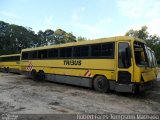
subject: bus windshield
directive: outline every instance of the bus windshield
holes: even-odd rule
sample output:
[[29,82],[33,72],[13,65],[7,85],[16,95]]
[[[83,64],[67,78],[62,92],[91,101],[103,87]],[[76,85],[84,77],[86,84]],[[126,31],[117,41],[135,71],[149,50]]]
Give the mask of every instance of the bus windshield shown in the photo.
[[148,60],[146,51],[146,47],[145,47],[144,43],[143,43],[136,41],[134,43],[134,49],[135,61],[137,66],[145,66],[147,64],[148,66]]
[[157,65],[155,54],[153,50],[152,50],[148,47],[146,47],[147,56],[148,58],[150,68],[151,67],[156,67]]

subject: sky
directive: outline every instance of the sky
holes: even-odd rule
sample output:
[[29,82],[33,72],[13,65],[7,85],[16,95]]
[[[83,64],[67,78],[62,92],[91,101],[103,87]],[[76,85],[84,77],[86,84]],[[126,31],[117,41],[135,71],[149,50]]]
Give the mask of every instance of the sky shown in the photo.
[[160,0],[0,0],[0,20],[12,24],[20,25],[25,27],[29,27],[36,32],[40,30],[45,31],[46,29],[50,29],[55,30],[60,28],[68,32],[72,32],[76,37],[80,36],[85,37],[89,39],[92,39],[108,37],[124,35],[128,30],[132,29],[139,30],[142,26],[146,25],[150,34],[156,34],[160,37]]

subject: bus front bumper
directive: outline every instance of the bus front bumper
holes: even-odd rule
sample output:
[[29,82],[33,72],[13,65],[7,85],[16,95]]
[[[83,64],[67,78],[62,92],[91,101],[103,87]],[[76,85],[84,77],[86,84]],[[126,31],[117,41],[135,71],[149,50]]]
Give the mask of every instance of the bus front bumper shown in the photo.
[[153,87],[155,83],[155,81],[151,81],[140,85],[139,88],[140,93],[141,91],[148,90],[152,88],[153,88]]
[[134,84],[126,84],[116,83],[115,90],[115,91],[120,92],[126,92],[133,93],[135,91],[136,87]]
[[153,84],[153,80],[152,82],[148,82],[143,84],[133,84],[135,83],[130,84],[126,84],[116,83],[115,90],[115,91],[120,92],[126,92],[131,93],[135,93],[138,88],[138,91],[143,92],[141,91],[147,90],[152,88],[154,83]]

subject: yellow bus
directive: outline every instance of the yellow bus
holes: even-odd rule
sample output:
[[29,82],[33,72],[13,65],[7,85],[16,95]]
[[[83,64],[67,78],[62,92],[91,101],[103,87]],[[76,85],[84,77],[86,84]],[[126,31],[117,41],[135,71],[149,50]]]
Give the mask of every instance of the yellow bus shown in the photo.
[[0,56],[0,71],[2,72],[4,72],[9,73],[7,72],[19,73],[20,71],[19,72],[20,66],[20,54],[12,54],[10,55],[4,55]]
[[133,93],[138,90],[142,90],[146,88],[151,85],[154,80],[156,80],[156,75],[151,64],[151,58],[149,58],[150,54],[151,54],[144,41],[140,39],[126,36],[118,36],[116,37],[104,38],[100,39],[84,41],[64,44],[34,48],[24,49],[21,52],[21,71],[25,74],[31,76],[35,80],[47,80],[56,82],[69,84],[93,88],[97,91],[102,92],[107,92],[110,90],[114,90],[120,92],[131,92]]

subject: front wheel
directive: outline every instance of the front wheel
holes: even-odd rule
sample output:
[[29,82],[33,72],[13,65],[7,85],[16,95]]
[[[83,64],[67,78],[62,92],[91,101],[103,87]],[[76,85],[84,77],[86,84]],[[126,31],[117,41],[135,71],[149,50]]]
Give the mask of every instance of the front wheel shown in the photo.
[[138,85],[135,85],[135,89],[134,89],[133,93],[137,95],[138,94],[140,93],[140,85],[136,84]]
[[7,73],[11,72],[9,71],[9,67],[6,68],[6,73]]
[[98,76],[96,77],[95,78],[93,83],[94,87],[94,88],[96,91],[104,93],[109,91],[109,83],[107,79],[103,76]]
[[4,73],[9,73],[9,68],[7,67],[8,68],[4,67],[4,70],[3,68]]

